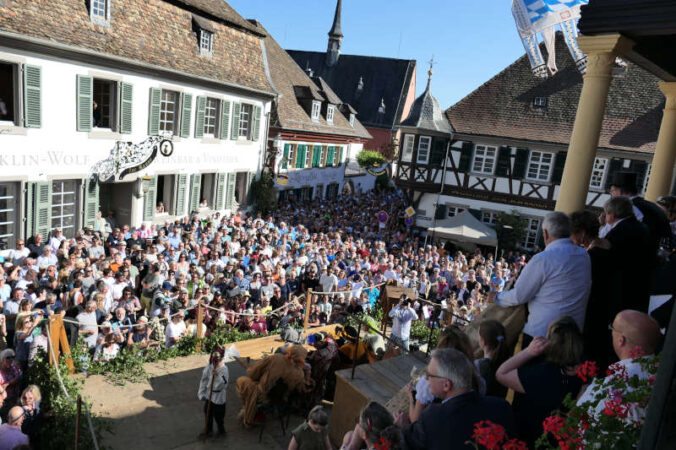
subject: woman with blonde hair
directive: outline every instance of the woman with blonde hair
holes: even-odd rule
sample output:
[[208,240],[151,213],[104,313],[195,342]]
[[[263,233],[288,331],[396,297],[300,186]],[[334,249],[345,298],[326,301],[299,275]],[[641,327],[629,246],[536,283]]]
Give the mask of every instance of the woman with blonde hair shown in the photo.
[[28,436],[34,448],[40,448],[36,444],[35,440],[38,434],[39,428],[42,418],[42,412],[40,408],[41,394],[39,387],[37,385],[31,384],[24,389],[20,398],[20,405],[24,412],[24,419],[21,428],[22,432]]

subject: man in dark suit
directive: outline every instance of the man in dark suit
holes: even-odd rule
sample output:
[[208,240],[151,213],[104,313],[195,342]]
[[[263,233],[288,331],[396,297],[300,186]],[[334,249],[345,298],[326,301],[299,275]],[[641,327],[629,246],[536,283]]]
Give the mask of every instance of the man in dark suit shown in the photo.
[[[462,353],[454,349],[437,349],[432,354],[432,358],[426,370],[426,376],[430,386],[430,392],[443,402],[429,405],[417,421],[403,428],[402,435],[406,448],[412,450],[440,450],[474,448],[466,442],[471,441],[474,425],[483,420],[489,420],[494,423],[503,426],[510,437],[514,435],[514,418],[510,405],[503,399],[495,397],[483,397],[476,391],[478,376],[471,361]],[[402,427],[405,416],[401,413],[397,418],[396,424]]]
[[661,244],[671,239],[671,230],[668,218],[665,213],[658,205],[643,198],[637,195],[637,174],[632,172],[616,172],[613,177],[610,192],[613,197],[618,196],[624,196],[630,198],[634,208],[634,212],[638,220],[647,226],[649,232],[651,249],[653,256],[648,263],[656,265],[657,261],[657,253]]
[[627,197],[618,196],[608,200],[604,206],[606,222],[611,228],[606,237],[611,244],[612,259],[619,274],[618,278],[622,286],[619,290],[621,294],[620,300],[616,306],[618,310],[631,309],[647,312],[652,276],[652,268],[650,261],[655,255],[650,244],[651,240],[647,226],[638,221],[634,214],[631,200]]

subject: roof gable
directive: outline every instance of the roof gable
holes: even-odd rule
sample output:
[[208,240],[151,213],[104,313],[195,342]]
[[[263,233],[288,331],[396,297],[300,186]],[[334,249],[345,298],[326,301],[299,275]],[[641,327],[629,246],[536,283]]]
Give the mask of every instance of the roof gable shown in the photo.
[[[204,78],[268,92],[272,91],[266,76],[260,40],[261,32],[252,33],[239,26],[233,28],[230,24],[243,19],[225,2],[149,0],[113,0],[109,26],[95,25],[90,19],[87,3],[68,0],[51,0],[37,4],[31,0],[17,0],[10,3],[0,1],[0,32],[8,32],[54,42],[88,50],[104,55],[119,57]],[[202,4],[206,7],[212,3],[216,3],[201,13],[199,19],[208,20],[215,33],[213,56],[203,56],[199,54],[197,37],[193,25],[193,15],[197,10],[194,4]],[[229,19],[221,21],[213,20],[215,14]],[[189,4],[194,5],[189,8],[180,7]]]
[[[546,79],[539,79],[532,74],[528,59],[525,55],[451,107],[446,112],[453,128],[459,134],[502,137],[512,139],[568,145],[573,128],[582,86],[582,79],[560,33],[556,35],[556,61],[559,72]],[[624,75],[614,77],[611,83],[599,144],[599,148],[647,152],[653,152],[661,120],[664,98],[659,90],[656,76],[629,62]],[[533,100],[537,97],[547,97],[546,108],[533,107]]]
[[[386,128],[392,128],[402,120],[402,114],[407,92],[415,71],[416,64],[415,60],[407,60],[377,57],[352,55],[341,55],[336,64],[330,67],[325,64],[326,52],[288,50],[288,54],[293,58],[300,67],[308,67],[312,69],[315,75],[323,79],[344,103],[349,103],[358,111],[357,118],[366,126],[372,126]],[[385,104],[385,114],[378,114],[381,101]],[[364,84],[363,91],[356,90],[361,78]]]

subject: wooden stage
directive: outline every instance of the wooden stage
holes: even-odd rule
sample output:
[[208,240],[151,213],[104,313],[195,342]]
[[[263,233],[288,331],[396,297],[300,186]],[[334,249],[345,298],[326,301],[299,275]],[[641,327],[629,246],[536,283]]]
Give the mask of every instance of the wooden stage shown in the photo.
[[[253,360],[258,360],[273,353],[279,347],[283,346],[284,342],[278,334],[265,337],[236,342],[234,344],[240,354],[241,358]],[[308,329],[304,336],[306,337],[309,333],[328,332],[334,332],[336,325],[327,325],[327,326],[312,328]],[[311,345],[304,344],[304,347],[309,350],[315,349]],[[225,348],[229,348],[232,344],[227,344]]]
[[356,367],[354,379],[351,378],[352,369],[346,369],[336,372],[337,377],[333,408],[330,419],[329,434],[333,445],[339,447],[346,432],[354,429],[360,410],[371,401],[376,401],[385,405],[400,392],[403,387],[411,381],[411,369],[425,369],[424,354],[417,353],[417,357],[412,355],[405,355],[369,364],[363,364]]

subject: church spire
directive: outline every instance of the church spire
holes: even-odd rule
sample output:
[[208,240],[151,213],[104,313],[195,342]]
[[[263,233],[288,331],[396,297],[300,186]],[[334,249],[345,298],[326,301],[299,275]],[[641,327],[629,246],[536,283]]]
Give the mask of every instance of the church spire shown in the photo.
[[340,49],[343,37],[341,24],[342,6],[342,0],[337,0],[337,4],[333,24],[331,29],[328,34],[329,36],[326,60],[326,65],[331,66],[336,64],[340,55]]
[[429,91],[430,90],[431,80],[433,73],[433,67],[435,63],[434,58],[434,56],[432,56],[432,59],[428,62],[430,66],[428,73],[428,80],[427,84],[426,91]]

